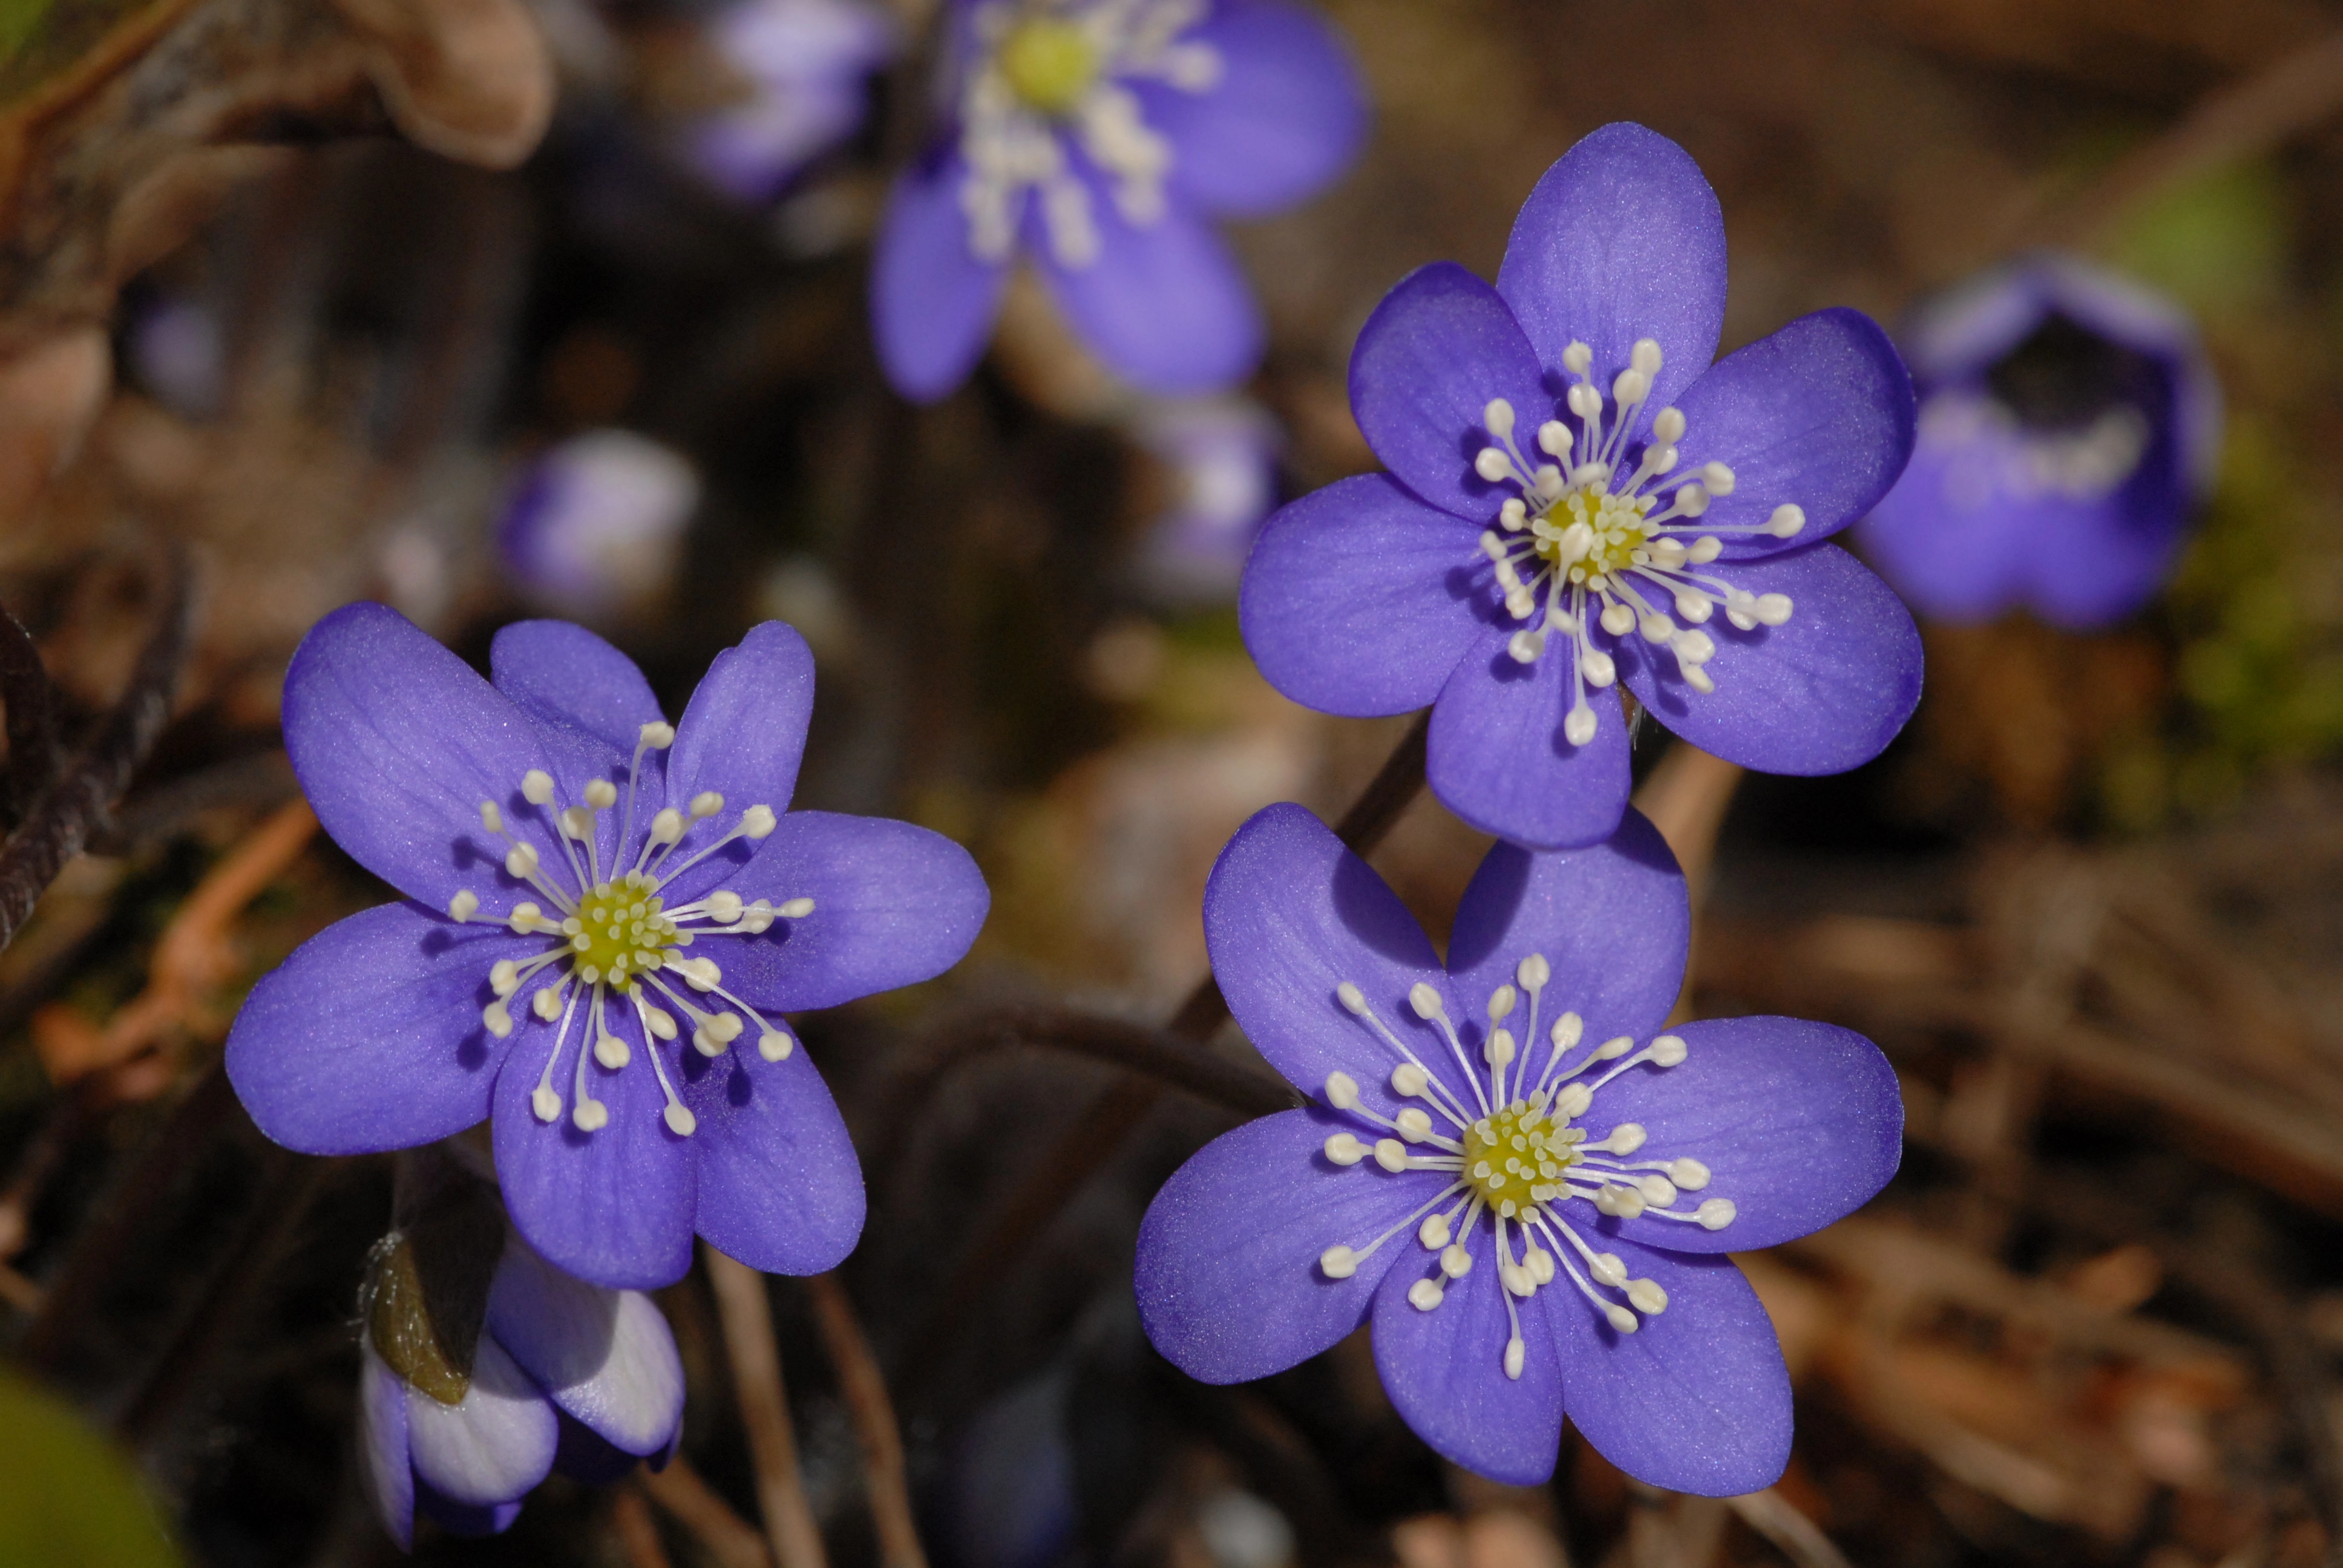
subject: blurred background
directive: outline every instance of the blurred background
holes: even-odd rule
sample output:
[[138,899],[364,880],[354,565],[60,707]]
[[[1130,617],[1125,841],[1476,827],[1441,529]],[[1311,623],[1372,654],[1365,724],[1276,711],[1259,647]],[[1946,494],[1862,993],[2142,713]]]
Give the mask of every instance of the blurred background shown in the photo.
[[[932,19],[920,0],[815,7],[776,44],[726,6],[555,0],[13,0],[0,16],[0,598],[33,634],[74,740],[116,709],[189,561],[201,603],[152,755],[0,960],[0,1506],[65,1497],[83,1544],[0,1545],[25,1563],[393,1563],[352,1468],[358,1274],[390,1211],[387,1159],[300,1160],[258,1137],[216,1070],[241,992],[304,938],[384,894],[301,816],[276,727],[285,661],[311,621],[353,598],[383,598],[478,663],[499,624],[535,613],[582,618],[639,659],[673,712],[716,652],[769,617],[806,635],[822,682],[798,805],[912,818],[970,846],[995,891],[976,953],[945,980],[800,1024],[855,1132],[872,1197],[869,1231],[840,1274],[888,1377],[930,1557],[949,1568],[2077,1563],[2309,1568],[2343,1547],[2343,5],[2285,0],[1328,0],[1372,94],[1373,140],[1349,176],[1306,208],[1231,231],[1269,315],[1267,365],[1226,398],[1166,402],[1121,386],[1022,285],[976,378],[928,408],[889,392],[870,346],[867,257],[890,172],[924,139]],[[1921,712],[1884,758],[1839,779],[1747,779],[1717,836],[1690,994],[1699,1013],[1795,1012],[1865,1030],[1903,1074],[1910,1121],[1904,1173],[1859,1217],[1746,1264],[1779,1328],[1799,1393],[1797,1452],[1776,1491],[1735,1504],[1651,1493],[1570,1436],[1550,1488],[1501,1489],[1441,1462],[1383,1402],[1363,1336],[1262,1384],[1204,1389],[1153,1356],[1130,1302],[1131,1237],[1154,1187],[1233,1112],[980,1021],[1026,1006],[1160,1022],[1205,972],[1198,904],[1213,854],[1249,814],[1283,799],[1338,815],[1408,728],[1312,714],[1269,689],[1238,641],[1232,590],[1254,525],[1277,502],[1373,464],[1344,391],[1352,337],[1392,282],[1438,257],[1493,275],[1521,199],[1578,136],[1628,117],[1681,141],[1717,187],[1732,253],[1726,349],[1833,304],[1897,324],[1928,294],[2038,246],[2068,246],[2169,296],[2195,317],[2227,402],[2217,478],[2166,591],[2108,629],[1932,622]],[[680,1471],[597,1491],[553,1482],[498,1539],[418,1538],[426,1563],[760,1563],[757,1486],[708,1280],[662,1292],[691,1380]],[[809,1503],[838,1563],[880,1562],[853,1423],[803,1286],[769,1290]],[[1485,843],[1423,796],[1373,857],[1437,940]]]

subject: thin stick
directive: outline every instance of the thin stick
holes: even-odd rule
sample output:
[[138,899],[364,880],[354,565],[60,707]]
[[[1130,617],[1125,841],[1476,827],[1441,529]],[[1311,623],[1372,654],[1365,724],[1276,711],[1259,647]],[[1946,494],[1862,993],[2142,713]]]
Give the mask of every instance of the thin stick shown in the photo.
[[[940,1365],[971,1307],[993,1288],[1084,1181],[1128,1142],[1164,1091],[1160,1081],[1127,1077],[1096,1097],[1011,1193],[934,1300],[912,1336],[902,1376],[907,1388],[919,1389]],[[1337,824],[1337,836],[1353,852],[1363,857],[1381,842],[1424,785],[1430,710],[1420,715],[1373,778]],[[1193,1044],[1207,1040],[1229,1013],[1216,980],[1208,975],[1187,997],[1167,1027],[1167,1035]]]
[[698,1540],[721,1568],[773,1568],[763,1538],[712,1490],[679,1453],[658,1473],[642,1466],[636,1472],[636,1484]]
[[1769,1488],[1757,1493],[1726,1499],[1727,1505],[1745,1523],[1783,1553],[1799,1568],[1852,1568],[1847,1559],[1824,1532],[1775,1489]]
[[779,1568],[826,1568],[826,1553],[801,1486],[797,1453],[763,1275],[710,1247],[703,1249],[734,1377],[735,1388],[757,1477],[759,1503],[773,1556]]
[[631,1568],[671,1568],[670,1561],[660,1541],[649,1505],[640,1491],[621,1487],[613,1497],[611,1517],[613,1530]]
[[883,1568],[928,1568],[918,1533],[907,1485],[905,1461],[900,1430],[881,1372],[844,1288],[834,1273],[822,1273],[805,1281],[819,1328],[835,1370],[862,1452],[867,1493]]
[[0,783],[0,806],[12,826],[52,780],[58,766],[55,689],[29,633],[13,616],[0,609],[0,700],[5,704],[5,730],[8,750],[6,777]]

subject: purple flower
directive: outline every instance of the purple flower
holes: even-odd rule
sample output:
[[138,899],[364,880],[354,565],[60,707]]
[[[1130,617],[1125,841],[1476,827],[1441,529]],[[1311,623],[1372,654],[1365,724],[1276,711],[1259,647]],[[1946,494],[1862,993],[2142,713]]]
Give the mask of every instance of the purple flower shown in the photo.
[[586,618],[603,616],[663,589],[673,576],[683,532],[699,501],[701,481],[688,458],[661,444],[624,429],[593,429],[565,440],[532,462],[515,485],[497,528],[498,556],[508,576],[526,597],[552,609]]
[[1419,268],[1389,294],[1363,330],[1351,364],[1351,397],[1361,429],[1390,473],[1342,480],[1283,508],[1268,522],[1248,566],[1239,604],[1246,643],[1270,683],[1302,705],[1344,716],[1386,715],[1433,705],[1428,774],[1434,794],[1472,825],[1535,848],[1600,842],[1620,821],[1629,786],[1628,729],[1604,689],[1622,681],[1661,723],[1715,755],[1768,772],[1814,774],[1845,770],[1878,754],[1916,705],[1922,655],[1911,618],[1885,585],[1825,538],[1867,511],[1899,473],[1912,445],[1912,393],[1896,353],[1874,322],[1849,309],[1813,314],[1711,366],[1725,298],[1724,236],[1715,196],[1683,149],[1647,129],[1621,123],[1589,135],[1547,172],[1519,215],[1494,289],[1452,263]]
[[811,656],[792,628],[769,621],[719,657],[672,727],[633,663],[590,632],[560,621],[519,622],[497,634],[491,685],[390,609],[359,603],[322,619],[295,653],[283,699],[287,747],[307,797],[340,848],[407,897],[331,926],[259,982],[239,1013],[226,1047],[228,1073],[255,1121],[277,1142],[310,1153],[343,1153],[417,1146],[491,1119],[496,1168],[515,1224],[536,1250],[561,1270],[608,1287],[654,1288],[687,1271],[693,1231],[755,1269],[802,1274],[833,1267],[858,1239],[865,1204],[853,1150],[828,1091],[776,1013],[831,1006],[940,974],[966,952],[989,900],[968,854],[935,833],[900,822],[809,811],[783,814],[797,774],[813,691]]
[[744,200],[761,201],[776,196],[812,158],[852,136],[864,121],[868,101],[868,77],[894,55],[897,33],[886,13],[851,0],[743,0],[721,12],[709,25],[714,44],[724,58],[752,85],[751,97],[701,119],[687,135],[691,163],[712,183]]
[[1902,1117],[1896,1076],[1873,1045],[1841,1028],[1775,1017],[1702,1021],[1663,1031],[1683,979],[1690,926],[1685,884],[1664,840],[1636,812],[1606,844],[1555,855],[1494,847],[1463,895],[1446,968],[1389,887],[1305,809],[1281,804],[1254,816],[1225,849],[1208,885],[1203,916],[1213,970],[1236,1020],[1275,1068],[1323,1103],[1261,1119],[1218,1138],[1177,1171],[1154,1200],[1140,1231],[1136,1284],[1142,1321],[1155,1346],[1188,1373],[1212,1383],[1254,1379],[1300,1362],[1369,1321],[1382,1382],[1407,1422],[1443,1456],[1500,1482],[1536,1484],[1552,1472],[1564,1413],[1614,1464],[1656,1485],[1705,1494],[1740,1494],[1772,1483],[1790,1451],[1791,1394],[1772,1325],[1727,1252],[1761,1248],[1816,1231],[1868,1200],[1897,1168]]
[[1232,596],[1259,526],[1276,503],[1280,428],[1267,410],[1245,399],[1156,407],[1136,420],[1134,435],[1163,466],[1169,479],[1170,503],[1153,521],[1142,549],[1142,570],[1149,588],[1160,598],[1176,602],[1226,601]]
[[2192,508],[2212,481],[2221,429],[2220,391],[2190,321],[2176,304],[2071,256],[2029,256],[1976,278],[1925,307],[1905,337],[1922,394],[1916,447],[1909,468],[1858,532],[1865,551],[1911,603],[1931,617],[1979,621],[2022,604],[2056,625],[2086,629],[2117,621],[2146,604],[2173,568]]
[[1288,0],[953,0],[948,92],[951,137],[896,185],[879,241],[872,281],[875,336],[890,379],[906,397],[930,401],[958,387],[980,356],[1017,256],[1030,255],[1061,312],[1106,364],[1138,387],[1172,396],[1216,390],[1246,377],[1261,355],[1262,328],[1246,281],[1207,218],[1272,214],[1310,196],[1346,166],[1363,136],[1366,111],[1359,81],[1338,39],[1322,22]]
[[[457,1377],[434,1345],[422,1355],[392,1350],[414,1375],[402,1374],[377,1348],[371,1324],[361,1344],[360,1423],[361,1473],[379,1519],[400,1547],[410,1549],[417,1508],[457,1534],[501,1533],[518,1513],[523,1497],[556,1469],[589,1483],[616,1479],[645,1457],[662,1466],[679,1435],[685,1388],[681,1364],[669,1324],[649,1298],[637,1292],[604,1290],[561,1274],[510,1236],[493,1276],[468,1377]],[[368,1294],[375,1301],[397,1238],[380,1251]]]

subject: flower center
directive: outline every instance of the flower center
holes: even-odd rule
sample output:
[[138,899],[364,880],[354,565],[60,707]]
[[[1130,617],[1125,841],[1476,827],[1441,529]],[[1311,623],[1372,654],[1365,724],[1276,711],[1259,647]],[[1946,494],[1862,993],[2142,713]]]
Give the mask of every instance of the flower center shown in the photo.
[[1656,412],[1636,466],[1626,469],[1627,446],[1664,358],[1657,342],[1643,338],[1633,348],[1630,367],[1613,379],[1609,402],[1592,377],[1592,348],[1575,341],[1564,353],[1564,369],[1575,378],[1564,399],[1574,424],[1553,418],[1537,428],[1534,446],[1551,461],[1534,461],[1515,443],[1516,410],[1503,397],[1486,404],[1483,424],[1494,443],[1479,452],[1473,467],[1483,479],[1515,487],[1481,538],[1510,617],[1525,624],[1509,639],[1508,651],[1519,663],[1535,663],[1554,634],[1569,638],[1573,660],[1573,701],[1564,721],[1564,736],[1574,747],[1588,744],[1598,726],[1586,689],[1609,688],[1616,678],[1615,661],[1592,638],[1596,626],[1613,639],[1638,630],[1646,641],[1670,648],[1685,684],[1703,693],[1715,689],[1704,667],[1717,648],[1702,627],[1720,608],[1730,623],[1744,631],[1786,623],[1794,608],[1785,595],[1750,593],[1702,568],[1718,560],[1728,535],[1791,538],[1805,528],[1805,515],[1796,504],[1777,505],[1765,524],[1697,529],[1712,498],[1733,494],[1735,475],[1725,463],[1712,461],[1667,497],[1644,487],[1675,471],[1687,421],[1674,407]]
[[704,790],[689,799],[688,811],[661,809],[637,837],[635,805],[644,755],[673,744],[673,727],[656,721],[642,726],[628,772],[625,806],[612,871],[635,849],[629,868],[607,877],[599,859],[599,813],[618,804],[618,786],[607,778],[589,781],[581,805],[562,805],[550,774],[531,769],[519,783],[526,811],[558,849],[568,879],[530,841],[511,832],[498,802],[481,802],[480,825],[509,845],[502,859],[505,871],[553,905],[558,918],[536,901],[521,901],[503,915],[485,914],[479,895],[464,889],[451,899],[447,913],[455,921],[505,925],[517,935],[552,939],[534,958],[498,960],[488,975],[494,1000],[482,1011],[483,1024],[498,1039],[510,1036],[517,1024],[508,1000],[542,970],[556,973],[531,994],[528,1011],[557,1030],[530,1105],[541,1122],[559,1121],[566,1101],[553,1081],[578,1025],[568,1110],[574,1125],[589,1133],[608,1124],[608,1107],[592,1093],[588,1058],[610,1073],[628,1067],[634,1048],[608,1027],[611,1010],[631,1009],[665,1099],[663,1120],[673,1133],[689,1137],[697,1122],[670,1083],[658,1044],[679,1038],[678,1012],[692,1026],[691,1042],[706,1057],[720,1056],[755,1021],[760,1055],[769,1061],[784,1060],[795,1045],[790,1034],[725,988],[715,960],[685,956],[697,937],[756,936],[779,920],[798,920],[813,914],[813,900],[799,897],[776,905],[719,887],[689,903],[671,907],[661,890],[737,839],[760,840],[774,832],[779,818],[767,804],[749,806],[728,833],[702,831],[726,807],[721,794]]
[[1100,54],[1083,29],[1072,22],[1051,16],[1032,16],[1013,24],[1000,46],[997,62],[1003,76],[1021,102],[1039,113],[1061,117],[1074,109],[1093,86],[1101,68]]
[[1654,1281],[1632,1279],[1618,1254],[1596,1251],[1571,1222],[1588,1222],[1569,1205],[1583,1201],[1599,1215],[1628,1219],[1648,1216],[1721,1231],[1737,1216],[1732,1200],[1711,1197],[1690,1210],[1676,1207],[1681,1194],[1709,1186],[1710,1168],[1694,1157],[1636,1160],[1649,1138],[1638,1123],[1619,1123],[1599,1141],[1577,1125],[1605,1085],[1640,1065],[1665,1070],[1686,1060],[1686,1041],[1663,1033],[1640,1047],[1623,1035],[1567,1060],[1582,1043],[1584,1022],[1575,1012],[1562,1011],[1546,1032],[1549,1052],[1536,1077],[1510,1025],[1524,994],[1529,1001],[1522,1039],[1535,1044],[1550,964],[1533,952],[1488,1000],[1488,1031],[1476,1069],[1435,988],[1421,982],[1410,990],[1409,1008],[1440,1042],[1421,1054],[1386,1023],[1355,984],[1342,983],[1336,999],[1373,1037],[1393,1092],[1411,1103],[1388,1119],[1363,1104],[1356,1079],[1338,1070],[1324,1084],[1325,1103],[1388,1135],[1368,1143],[1351,1131],[1335,1132],[1322,1145],[1325,1159],[1341,1167],[1372,1164],[1391,1175],[1433,1171],[1445,1180],[1401,1221],[1361,1247],[1337,1243],[1322,1252],[1318,1267],[1329,1279],[1349,1278],[1366,1257],[1411,1227],[1438,1264],[1408,1288],[1408,1301],[1422,1312],[1437,1310],[1450,1283],[1473,1270],[1476,1228],[1485,1213],[1493,1234],[1498,1277],[1512,1329],[1503,1357],[1508,1377],[1521,1377],[1525,1352],[1514,1304],[1563,1277],[1621,1334],[1667,1308],[1666,1292]]
[[1212,45],[1182,37],[1208,14],[1208,0],[994,0],[977,8],[972,25],[982,51],[960,85],[960,150],[969,172],[960,193],[972,255],[986,262],[1003,263],[1013,256],[1030,197],[1039,202],[1043,236],[1059,265],[1077,269],[1092,265],[1102,250],[1091,185],[1075,169],[1074,154],[1103,180],[1120,218],[1135,228],[1152,226],[1166,211],[1165,184],[1174,158],[1170,142],[1146,124],[1140,98],[1126,83],[1151,80],[1187,93],[1205,93],[1219,83],[1222,61]]
[[1564,1126],[1567,1118],[1549,1121],[1544,1101],[1518,1101],[1473,1123],[1462,1137],[1461,1174],[1463,1183],[1491,1209],[1507,1217],[1556,1197],[1564,1170],[1580,1161],[1575,1147],[1585,1140],[1585,1131]]

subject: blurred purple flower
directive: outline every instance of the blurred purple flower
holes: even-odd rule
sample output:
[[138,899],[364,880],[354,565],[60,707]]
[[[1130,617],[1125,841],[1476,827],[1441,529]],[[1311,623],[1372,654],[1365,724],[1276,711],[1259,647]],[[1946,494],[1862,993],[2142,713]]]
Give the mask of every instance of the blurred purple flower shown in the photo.
[[778,195],[812,158],[856,134],[868,113],[868,78],[892,57],[898,46],[896,29],[887,13],[852,0],[742,0],[721,12],[710,24],[712,38],[722,57],[753,86],[749,99],[702,118],[687,133],[691,163],[712,183],[743,200],[762,201]]
[[784,809],[794,785],[812,702],[813,662],[795,631],[769,621],[718,658],[680,720],[670,727],[637,667],[602,639],[564,621],[518,622],[497,634],[492,686],[392,610],[360,603],[326,617],[296,651],[283,699],[287,748],[309,801],[342,849],[407,897],[329,927],[258,983],[237,1017],[226,1048],[228,1073],[257,1124],[280,1144],[312,1153],[409,1148],[491,1119],[496,1167],[515,1224],[538,1252],[562,1270],[607,1287],[655,1288],[687,1271],[692,1233],[764,1271],[807,1274],[834,1266],[858,1238],[865,1205],[855,1154],[822,1080],[772,1014],[835,1005],[941,973],[968,950],[989,898],[967,852],[935,833],[901,822]]
[[1276,504],[1280,428],[1266,410],[1245,399],[1161,407],[1139,419],[1134,436],[1165,467],[1171,480],[1172,502],[1152,523],[1143,550],[1143,569],[1150,588],[1160,597],[1176,601],[1226,600],[1232,597],[1260,524]]
[[497,529],[498,553],[508,577],[530,601],[569,615],[593,619],[657,592],[671,579],[684,530],[699,501],[701,482],[688,458],[661,444],[624,429],[593,429],[565,440],[531,462],[513,487]]
[[2177,304],[2074,257],[2044,255],[1986,273],[1923,307],[1905,338],[1921,392],[1918,441],[1910,467],[1857,533],[1865,553],[1915,608],[1946,620],[1983,620],[2022,604],[2054,624],[2079,629],[2107,625],[2137,610],[2155,594],[2175,564],[2192,508],[2212,482],[2222,427],[2219,389],[2191,322]]
[[661,1468],[679,1435],[684,1396],[683,1372],[669,1326],[649,1298],[637,1292],[604,1290],[562,1274],[510,1235],[495,1271],[467,1386],[452,1404],[407,1382],[378,1352],[370,1332],[361,1342],[360,1438],[363,1478],[378,1516],[401,1549],[410,1549],[417,1508],[454,1533],[469,1536],[502,1533],[518,1513],[523,1497],[556,1469],[589,1483],[615,1480],[643,1458]]
[[1363,139],[1367,116],[1360,81],[1341,43],[1327,24],[1288,0],[952,0],[954,55],[947,85],[952,136],[897,184],[880,236],[872,285],[877,342],[890,381],[907,397],[931,401],[960,384],[982,353],[1013,261],[1029,255],[1068,322],[1109,367],[1139,387],[1173,396],[1218,390],[1249,375],[1262,351],[1262,327],[1247,282],[1207,218],[1269,215],[1311,196],[1347,166]]
[[1387,715],[1433,705],[1427,774],[1435,795],[1471,825],[1537,849],[1598,843],[1617,827],[1629,789],[1628,729],[1589,698],[1622,681],[1660,722],[1696,746],[1753,769],[1788,775],[1842,772],[1878,754],[1915,709],[1922,653],[1911,618],[1883,582],[1825,538],[1865,513],[1900,473],[1913,443],[1913,394],[1897,354],[1875,323],[1852,309],[1815,313],[1712,365],[1726,283],[1724,232],[1715,195],[1681,147],[1642,126],[1619,123],[1586,136],[1546,173],[1519,215],[1494,288],[1453,263],[1421,267],[1391,291],[1360,334],[1350,372],[1352,407],[1387,474],[1346,478],[1284,508],[1267,522],[1246,570],[1240,607],[1246,644],[1271,684],[1302,705],[1344,716]]
[[1741,1494],[1772,1483],[1790,1452],[1791,1391],[1770,1320],[1726,1254],[1805,1236],[1863,1204],[1897,1168],[1902,1115],[1896,1075],[1868,1040],[1833,1026],[1775,1017],[1701,1021],[1662,1032],[1683,980],[1691,918],[1683,878],[1658,832],[1632,810],[1611,842],[1559,855],[1494,847],[1461,900],[1446,968],[1387,884],[1302,808],[1281,804],[1254,816],[1221,855],[1203,912],[1213,970],[1239,1024],[1280,1072],[1324,1103],[1259,1119],[1215,1140],[1176,1172],[1151,1203],[1138,1241],[1137,1294],[1148,1336],[1179,1367],[1208,1383],[1256,1379],[1302,1362],[1369,1321],[1382,1383],[1407,1422],[1443,1456],[1497,1481],[1535,1485],[1552,1472],[1564,1413],[1606,1459],[1652,1484],[1707,1495]]

